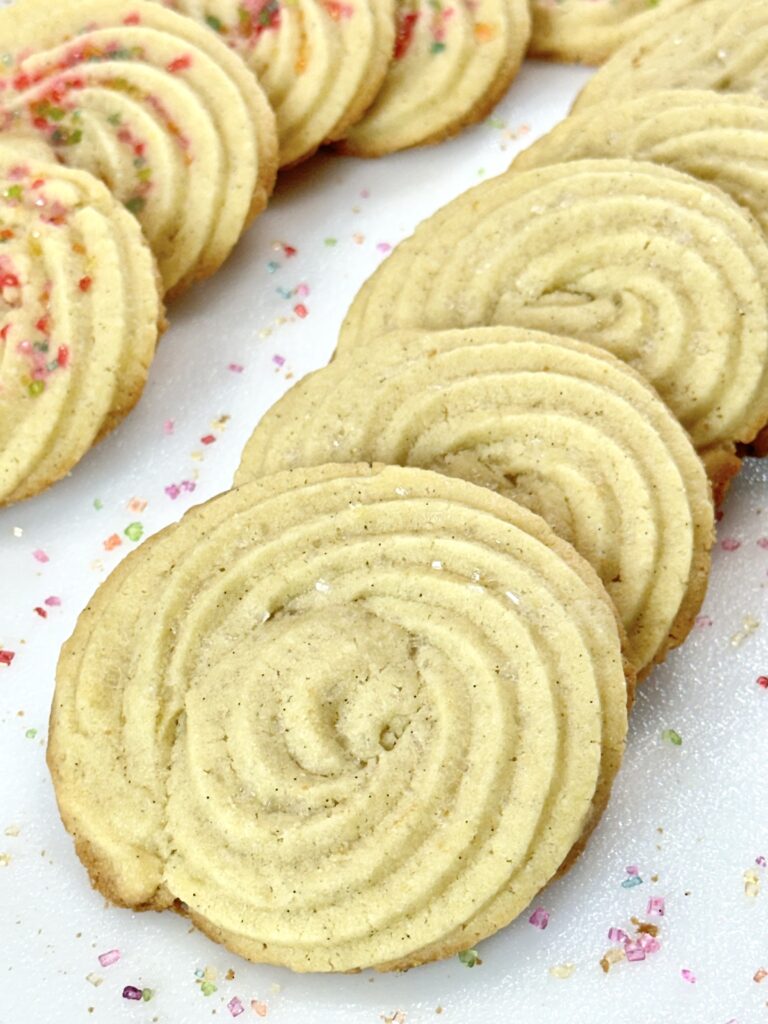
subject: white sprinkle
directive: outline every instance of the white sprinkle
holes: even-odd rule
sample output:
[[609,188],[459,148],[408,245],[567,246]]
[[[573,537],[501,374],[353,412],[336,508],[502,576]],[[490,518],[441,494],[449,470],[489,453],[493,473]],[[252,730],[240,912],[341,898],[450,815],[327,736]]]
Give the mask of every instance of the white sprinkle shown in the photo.
[[14,527],[13,529],[13,533],[14,537],[19,538],[23,537],[23,529],[19,527]]
[[441,570],[443,569],[443,565],[442,561],[438,560],[436,560],[431,563],[431,567],[436,570]]
[[409,492],[408,489],[400,487],[395,488],[395,493],[399,496],[407,496]]
[[317,592],[324,593],[328,593],[331,589],[331,585],[326,581],[321,578],[317,580],[315,584],[315,588]]
[[475,582],[479,582],[481,575],[479,571],[480,570],[474,570],[471,575],[471,579]]
[[256,614],[255,618],[258,624],[262,624],[266,622],[271,618],[271,614],[267,609]]
[[506,591],[505,595],[513,604],[518,605],[522,602],[518,595],[511,591]]
[[92,972],[86,975],[86,980],[91,983],[94,987],[98,987],[102,984],[104,979],[98,975]]

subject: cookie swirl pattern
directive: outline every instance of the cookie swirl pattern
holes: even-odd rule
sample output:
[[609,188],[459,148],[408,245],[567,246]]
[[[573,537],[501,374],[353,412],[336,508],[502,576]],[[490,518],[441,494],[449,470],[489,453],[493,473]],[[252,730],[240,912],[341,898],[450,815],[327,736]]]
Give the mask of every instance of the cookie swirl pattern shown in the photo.
[[166,4],[214,29],[253,68],[276,114],[282,167],[309,157],[322,143],[342,137],[349,126],[357,121],[375,99],[387,72],[395,40],[394,0],[294,0],[166,0]]
[[627,633],[627,655],[642,675],[689,632],[705,592],[714,527],[709,485],[703,466],[680,425],[641,378],[601,349],[531,331],[502,327],[436,332],[396,332],[377,340],[371,351],[353,352],[301,381],[265,415],[246,447],[237,478],[241,483],[280,469],[361,460],[423,467],[489,487],[538,513],[595,568],[614,601]]
[[196,509],[126,559],[96,594],[61,656],[51,723],[49,759],[62,815],[98,888],[129,906],[181,909],[210,934],[246,957],[309,971],[401,967],[452,954],[511,921],[584,840],[607,800],[625,737],[627,692],[618,628],[610,602],[591,569],[536,516],[480,487],[421,470],[362,466],[332,466],[289,472],[241,487]]
[[403,242],[361,289],[346,319],[339,343],[339,353],[370,344],[389,330],[408,327],[446,328],[490,324],[518,325],[576,338],[603,347],[626,361],[654,385],[704,454],[727,453],[735,442],[750,442],[768,421],[768,247],[756,223],[723,193],[676,171],[647,163],[618,160],[586,160],[501,176],[465,193],[419,226],[412,237]]
[[163,319],[156,266],[135,219],[92,176],[39,160],[35,146],[27,159],[24,145],[0,146],[0,449],[0,505],[30,497],[67,474],[97,439],[113,427],[136,403],[144,384]]
[[250,219],[263,209],[275,182],[277,145],[274,117],[259,86],[245,65],[209,30],[148,0],[127,4],[119,0],[85,0],[52,8],[46,0],[22,0],[0,12],[0,51],[12,55],[0,70],[0,112],[5,130],[27,130],[44,139],[63,163],[93,172],[137,216],[157,258],[166,289],[179,292],[196,279],[212,274],[224,261]]

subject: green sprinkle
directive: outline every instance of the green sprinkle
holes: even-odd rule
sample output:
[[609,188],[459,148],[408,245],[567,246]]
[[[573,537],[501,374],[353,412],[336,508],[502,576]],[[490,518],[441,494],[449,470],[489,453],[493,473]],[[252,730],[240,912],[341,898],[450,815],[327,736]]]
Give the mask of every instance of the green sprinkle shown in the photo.
[[133,196],[125,202],[125,205],[128,210],[135,215],[141,214],[146,204],[146,198],[139,196]]
[[100,498],[95,498],[93,502],[93,508],[98,511],[104,508],[103,503]]
[[641,884],[642,884],[642,879],[638,875],[634,875],[624,879],[621,884],[622,888],[628,889],[633,888]]
[[36,397],[42,394],[45,389],[45,380],[33,380],[28,386],[28,392],[31,397]]
[[683,741],[678,732],[673,729],[665,729],[661,734],[662,740],[678,747],[682,746]]
[[207,15],[205,19],[207,24],[216,31],[220,33],[224,31],[224,26],[220,19],[213,15]]
[[5,197],[14,200],[21,200],[23,197],[23,190],[21,185],[16,184],[5,190]]
[[461,963],[470,968],[480,965],[482,962],[476,949],[471,949],[460,952],[458,958]]
[[430,51],[433,55],[438,54],[444,52],[446,48],[446,44],[444,42],[434,41],[430,47]]
[[119,126],[121,123],[121,113],[117,112],[110,115],[107,120],[114,126]]
[[142,1000],[146,1002],[150,1001],[154,994],[153,990],[149,988],[143,988],[142,991]]
[[38,729],[34,728],[29,728],[25,733],[25,737],[28,739],[32,739],[36,738]]
[[324,240],[325,246],[329,247],[333,247],[337,245],[337,239],[330,237]]
[[143,525],[139,522],[133,522],[125,528],[124,533],[130,540],[136,542],[140,540],[143,535],[144,530]]
[[137,176],[140,181],[145,182],[150,180],[152,175],[152,171],[151,167],[144,166],[137,172]]
[[217,986],[209,981],[203,981],[201,984],[201,990],[204,996],[209,996],[217,991]]

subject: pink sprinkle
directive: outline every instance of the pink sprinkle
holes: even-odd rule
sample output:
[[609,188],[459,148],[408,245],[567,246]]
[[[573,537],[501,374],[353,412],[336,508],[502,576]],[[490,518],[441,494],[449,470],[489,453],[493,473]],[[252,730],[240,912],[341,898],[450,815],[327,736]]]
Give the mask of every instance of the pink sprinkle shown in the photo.
[[241,364],[235,363],[231,363],[227,366],[229,370],[234,373],[242,373],[245,367]]
[[766,868],[766,859],[764,855],[759,855],[756,859],[755,863],[762,868]]
[[697,627],[710,627],[714,624],[712,618],[706,615],[701,615],[696,617],[695,623]]
[[646,960],[646,955],[645,951],[639,943],[629,943],[625,945],[625,951],[626,959],[630,962],[637,962]]
[[681,974],[682,978],[687,982],[691,984],[695,984],[697,979],[693,972],[688,969],[682,969]]
[[723,550],[730,552],[738,550],[741,546],[741,542],[735,538],[729,537],[731,538],[724,538],[721,543],[721,546]]
[[639,867],[636,865],[631,865],[626,867],[626,873],[631,876],[637,876],[639,873]]
[[762,537],[757,540],[757,545],[762,549],[768,549],[768,537]]
[[15,652],[8,650],[0,650],[0,665],[10,666],[15,657]]
[[308,316],[309,312],[307,308],[303,303],[299,303],[294,307],[294,311],[297,316],[302,319],[306,318]]
[[263,1018],[267,1016],[267,1004],[255,999],[251,1001],[251,1007],[256,1014],[258,1016]]
[[102,967],[107,967],[119,961],[121,957],[121,953],[117,948],[103,953],[98,956],[98,960]]
[[383,253],[387,253],[391,251],[392,246],[388,243],[384,242],[379,242],[376,247],[379,252]]
[[174,433],[175,427],[175,422],[173,419],[169,419],[164,422],[163,427],[163,431],[165,435],[170,435]]
[[660,917],[665,915],[665,900],[661,897],[653,897],[649,899],[646,913],[651,916],[658,916]]
[[179,487],[175,484],[170,484],[164,488],[165,493],[173,500],[177,499],[180,493]]
[[124,987],[122,994],[123,999],[138,1001],[142,1001],[142,990],[132,985],[129,985]]
[[60,597],[56,596],[49,596],[44,600],[44,604],[50,607],[57,607],[61,606],[62,602]]
[[535,909],[529,919],[529,923],[540,930],[545,930],[548,925],[550,916],[548,911],[540,907]]
[[365,188],[366,189],[361,190],[360,195],[361,197],[366,199],[370,197],[370,193],[369,189]]
[[236,1017],[245,1012],[245,1008],[239,998],[235,995],[227,1005],[227,1007],[232,1017]]
[[621,929],[613,927],[608,930],[608,939],[612,942],[624,943],[628,938],[627,934]]
[[306,297],[310,294],[310,290],[309,286],[305,283],[300,283],[297,287],[295,291],[298,296],[302,297]]
[[278,354],[274,354],[272,358],[273,363],[280,367],[284,365],[286,360],[283,356]]
[[193,492],[196,488],[196,483],[192,481],[188,480],[183,480],[181,483],[181,489],[188,492]]
[[45,551],[41,549],[36,549],[32,554],[37,561],[41,563],[46,563],[50,561],[49,557]]
[[661,948],[660,944],[656,938],[645,933],[641,933],[638,940],[640,947],[648,954],[652,954],[656,952]]

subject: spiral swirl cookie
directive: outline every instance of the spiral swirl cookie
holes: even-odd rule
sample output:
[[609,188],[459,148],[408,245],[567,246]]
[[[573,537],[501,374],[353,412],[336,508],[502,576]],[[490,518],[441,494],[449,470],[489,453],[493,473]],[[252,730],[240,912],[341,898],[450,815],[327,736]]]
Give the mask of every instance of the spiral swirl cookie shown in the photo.
[[729,92],[750,92],[768,98],[768,5],[762,0],[702,0],[661,20],[621,47],[588,83],[577,99],[576,107],[626,98],[644,91],[666,88],[693,88]]
[[440,0],[398,0],[397,36],[393,60],[383,86],[371,108],[348,132],[341,149],[353,155],[373,157],[414,146],[441,141],[486,116],[503,96],[519,70],[530,38],[530,13],[527,0],[458,0],[450,4]]
[[627,657],[641,673],[684,639],[694,620],[706,587],[714,519],[709,484],[701,462],[682,428],[649,386],[627,366],[603,350],[519,328],[496,327],[438,332],[395,332],[377,341],[370,351],[355,351],[299,382],[261,421],[245,450],[237,480],[241,483],[277,469],[362,460],[423,467],[486,486],[537,512],[596,569],[616,605],[627,634]]
[[617,623],[607,595],[586,563],[537,516],[486,489],[419,469],[337,465],[285,473],[241,487],[201,506],[127,558],[95,595],[62,653],[52,713],[48,756],[62,816],[97,887],[113,900],[136,908],[180,908],[211,936],[248,958],[308,971],[403,967],[455,953],[513,920],[584,839],[606,802],[625,741],[627,692]]
[[676,171],[648,163],[618,160],[595,160],[556,165],[519,174],[509,173],[469,191],[425,221],[384,263],[360,291],[345,322],[338,351],[365,345],[391,329],[410,327],[446,328],[485,324],[512,324],[572,337],[606,348],[636,368],[658,391],[689,432],[697,448],[711,457],[714,475],[731,472],[728,453],[734,442],[750,442],[768,421],[768,247],[756,223],[723,193]]
[[138,218],[156,256],[165,287],[178,292],[194,280],[212,273],[226,258],[250,219],[263,209],[274,182],[278,150],[273,116],[254,76],[212,32],[148,0],[89,0],[52,6],[45,0],[21,0],[0,13],[0,51],[12,55],[0,71],[0,112],[6,129],[33,131],[46,140],[63,163],[92,171]]
[[570,116],[516,158],[512,166],[516,171],[591,157],[628,157],[668,165],[717,186],[750,211],[768,238],[768,102],[754,95],[719,94],[708,90],[669,89],[648,92],[619,103],[607,103]]
[[349,126],[359,119],[375,98],[386,76],[395,40],[394,0],[233,0],[166,0],[166,4],[214,28],[257,74],[277,117],[281,166],[293,164],[311,155],[323,143],[343,136]]
[[68,473],[98,438],[107,432],[138,401],[153,354],[162,316],[157,273],[152,255],[134,218],[91,175],[32,157],[26,160],[23,148],[0,146],[0,506],[33,495]]
[[660,22],[671,14],[697,1],[695,0],[532,0],[533,30],[530,51],[531,55],[569,62],[574,61],[589,64],[600,64],[619,47],[645,29]]

